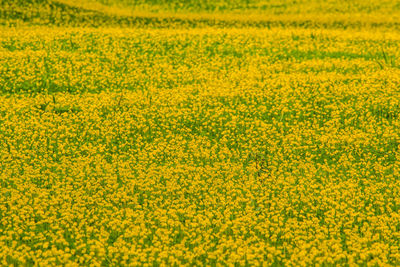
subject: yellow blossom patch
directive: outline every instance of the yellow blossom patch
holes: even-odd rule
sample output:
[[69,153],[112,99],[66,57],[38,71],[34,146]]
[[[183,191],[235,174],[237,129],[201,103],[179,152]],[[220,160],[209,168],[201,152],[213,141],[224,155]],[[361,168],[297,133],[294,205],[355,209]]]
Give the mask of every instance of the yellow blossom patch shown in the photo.
[[[216,1],[188,1],[186,6],[172,0],[169,5],[159,1],[58,1],[52,0],[0,1],[0,201],[0,265],[136,266],[183,265],[239,266],[268,265],[304,266],[313,265],[383,266],[400,264],[400,36],[396,20],[398,5],[390,1],[377,1],[371,6],[355,0],[347,7],[338,1],[283,4],[279,1]],[[336,3],[340,16],[327,7]],[[350,16],[353,10],[366,16]]]

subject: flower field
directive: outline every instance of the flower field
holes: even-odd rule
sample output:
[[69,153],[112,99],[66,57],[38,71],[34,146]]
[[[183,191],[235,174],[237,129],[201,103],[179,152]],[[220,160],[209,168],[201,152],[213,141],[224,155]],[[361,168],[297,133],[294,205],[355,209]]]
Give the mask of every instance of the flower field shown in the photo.
[[399,266],[400,260],[400,1],[321,1],[202,0],[197,1],[95,0],[58,1],[54,0],[0,0],[0,265],[33,266],[310,266]]

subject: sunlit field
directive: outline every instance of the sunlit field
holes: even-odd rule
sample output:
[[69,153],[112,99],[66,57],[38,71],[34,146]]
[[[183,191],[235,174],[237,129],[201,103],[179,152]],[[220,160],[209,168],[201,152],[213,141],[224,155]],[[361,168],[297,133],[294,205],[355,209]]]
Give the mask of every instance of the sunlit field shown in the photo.
[[81,0],[67,1],[45,0],[0,0],[0,265],[31,266],[319,266],[400,266],[400,1],[246,0],[195,1],[127,0]]

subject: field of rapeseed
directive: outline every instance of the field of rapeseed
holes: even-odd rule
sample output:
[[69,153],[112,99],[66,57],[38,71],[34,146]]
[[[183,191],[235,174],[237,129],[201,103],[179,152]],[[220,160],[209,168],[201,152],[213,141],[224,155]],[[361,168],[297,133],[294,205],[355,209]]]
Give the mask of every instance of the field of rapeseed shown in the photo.
[[33,266],[63,265],[74,266],[157,266],[172,265],[241,266],[266,265],[283,266],[316,265],[369,266],[400,265],[400,31],[400,1],[352,1],[217,0],[164,1],[158,0],[0,0],[0,265]]

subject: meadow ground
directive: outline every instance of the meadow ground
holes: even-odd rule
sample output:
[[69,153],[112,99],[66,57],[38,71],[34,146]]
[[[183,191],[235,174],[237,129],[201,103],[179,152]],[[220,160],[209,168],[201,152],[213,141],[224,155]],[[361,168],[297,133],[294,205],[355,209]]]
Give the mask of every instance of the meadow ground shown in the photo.
[[400,265],[400,1],[308,1],[204,0],[200,1],[88,0],[61,1],[51,0],[0,0],[0,265],[43,266],[51,265],[86,266],[135,266],[184,265],[237,266],[269,265],[282,266],[315,265],[371,266]]

